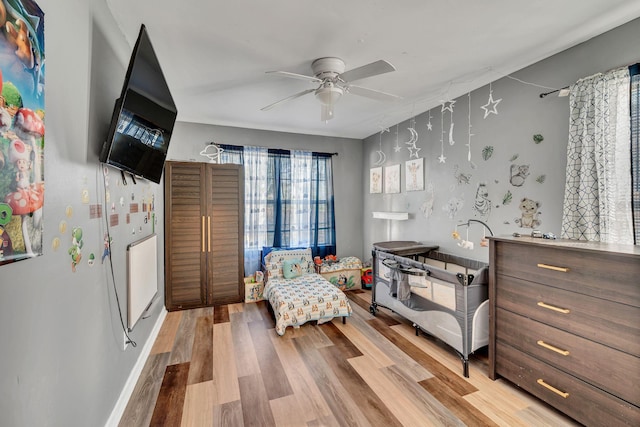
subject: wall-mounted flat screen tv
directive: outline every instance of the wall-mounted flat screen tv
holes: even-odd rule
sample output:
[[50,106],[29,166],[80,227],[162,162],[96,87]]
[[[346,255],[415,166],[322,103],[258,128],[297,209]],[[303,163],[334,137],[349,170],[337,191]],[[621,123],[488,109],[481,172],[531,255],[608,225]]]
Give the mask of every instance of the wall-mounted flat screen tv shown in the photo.
[[137,176],[159,183],[161,179],[168,148],[177,115],[177,110],[145,26],[143,23],[140,29],[139,35],[133,50],[120,97],[116,101],[108,135],[100,154],[100,161]]

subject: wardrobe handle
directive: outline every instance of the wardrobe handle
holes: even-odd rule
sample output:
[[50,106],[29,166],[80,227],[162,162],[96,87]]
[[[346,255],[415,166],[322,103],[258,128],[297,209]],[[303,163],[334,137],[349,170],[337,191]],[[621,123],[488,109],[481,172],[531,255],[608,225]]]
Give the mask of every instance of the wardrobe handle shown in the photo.
[[569,271],[569,268],[563,267],[559,267],[551,265],[540,263],[539,264],[538,262],[537,267],[545,269],[553,270],[554,271],[565,272],[565,273]]
[[208,226],[208,252],[211,252],[211,220],[210,216],[207,216]]
[[570,393],[564,392],[548,384],[542,379],[537,379],[537,383],[542,386],[555,393],[564,398],[568,398],[569,394]]
[[547,304],[544,302],[540,301],[536,304],[539,306],[547,309],[565,314],[569,314],[571,309],[563,308]]
[[560,354],[564,356],[567,356],[571,353],[567,350],[564,350],[544,342],[545,341],[539,340],[538,339],[537,344],[540,346],[552,351]]
[[202,223],[201,231],[202,241],[202,251],[204,254],[205,250],[205,220],[204,216],[201,217]]

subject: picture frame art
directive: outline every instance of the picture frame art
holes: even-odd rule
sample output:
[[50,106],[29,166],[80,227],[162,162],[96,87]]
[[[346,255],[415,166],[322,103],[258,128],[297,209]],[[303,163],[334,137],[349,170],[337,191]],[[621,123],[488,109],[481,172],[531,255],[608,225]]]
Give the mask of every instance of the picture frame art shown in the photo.
[[382,187],[383,171],[382,167],[370,168],[370,193],[375,194],[382,193]]
[[385,189],[385,193],[391,194],[395,194],[400,193],[400,164],[396,165],[385,167],[384,173]]
[[424,190],[424,158],[409,160],[405,162],[405,183],[406,191],[420,191]]

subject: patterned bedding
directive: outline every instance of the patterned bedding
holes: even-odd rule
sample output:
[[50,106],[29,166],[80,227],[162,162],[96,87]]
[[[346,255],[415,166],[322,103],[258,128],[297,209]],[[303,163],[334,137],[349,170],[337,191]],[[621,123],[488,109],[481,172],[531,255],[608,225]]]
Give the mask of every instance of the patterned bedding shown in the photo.
[[308,274],[291,279],[275,278],[269,279],[264,290],[264,296],[269,302],[273,308],[276,320],[276,332],[281,336],[285,334],[285,329],[289,326],[297,327],[309,321],[317,320],[319,324],[327,322],[336,317],[347,317],[351,315],[352,309],[344,293],[318,274]]

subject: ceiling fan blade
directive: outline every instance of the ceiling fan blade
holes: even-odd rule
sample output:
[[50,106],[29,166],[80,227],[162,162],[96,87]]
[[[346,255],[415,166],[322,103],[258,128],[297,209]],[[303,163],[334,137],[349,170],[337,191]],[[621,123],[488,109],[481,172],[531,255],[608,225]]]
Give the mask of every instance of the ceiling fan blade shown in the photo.
[[283,71],[268,71],[265,73],[270,74],[276,74],[285,77],[308,81],[316,83],[320,83],[323,81],[313,76],[310,76],[294,73]]
[[390,72],[395,70],[394,66],[388,62],[384,60],[379,60],[369,64],[349,70],[337,76],[345,82],[350,82],[369,77]]
[[358,86],[351,85],[347,87],[347,91],[352,94],[361,96],[380,101],[393,101],[402,99],[402,97],[395,95],[376,90]]
[[313,88],[312,88],[295,94],[271,104],[262,108],[261,107],[261,111],[267,111],[281,104],[297,98],[307,94],[315,91],[317,89]]
[[328,105],[322,104],[321,107],[321,121],[327,122],[334,117],[333,109],[333,105]]

